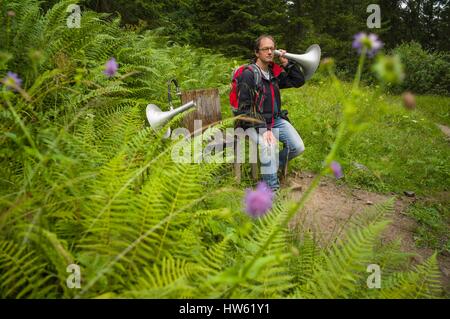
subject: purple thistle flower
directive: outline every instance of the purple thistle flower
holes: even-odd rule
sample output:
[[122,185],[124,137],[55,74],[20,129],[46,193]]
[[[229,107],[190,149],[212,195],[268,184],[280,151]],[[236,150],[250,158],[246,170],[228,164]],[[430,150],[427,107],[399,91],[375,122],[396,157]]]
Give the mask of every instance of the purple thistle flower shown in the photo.
[[332,171],[335,177],[338,179],[342,178],[344,176],[342,170],[341,166],[338,162],[334,161],[332,161],[330,165]]
[[272,191],[265,182],[259,182],[255,191],[248,189],[246,190],[245,203],[245,210],[248,215],[255,218],[260,217],[266,214],[272,207],[272,203],[274,195]]
[[368,35],[364,32],[360,32],[354,35],[354,39],[352,45],[352,47],[358,51],[358,54],[361,54],[363,48],[366,47],[367,49],[367,53],[369,57],[373,57],[384,45],[377,35],[372,33]]
[[20,87],[22,83],[22,81],[18,76],[17,74],[9,71],[8,70],[7,75],[2,81],[7,88],[15,88],[13,89]]
[[116,73],[118,69],[118,65],[115,59],[116,58],[112,58],[106,62],[105,67],[104,74],[108,76],[109,77],[113,77]]
[[354,40],[352,44],[352,47],[355,49],[357,49],[359,55],[361,53],[363,46],[363,39],[368,36],[365,34],[367,33],[361,32],[358,33],[354,35]]

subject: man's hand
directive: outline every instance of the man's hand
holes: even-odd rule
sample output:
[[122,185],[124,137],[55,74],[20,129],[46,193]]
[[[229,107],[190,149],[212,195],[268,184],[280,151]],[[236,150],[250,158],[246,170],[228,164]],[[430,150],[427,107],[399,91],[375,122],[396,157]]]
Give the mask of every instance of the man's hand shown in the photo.
[[280,52],[279,59],[281,63],[284,67],[286,67],[289,61],[288,59],[283,57],[286,52],[285,50],[279,49]]
[[269,130],[263,133],[263,139],[266,144],[271,145],[276,143],[276,139],[272,131]]

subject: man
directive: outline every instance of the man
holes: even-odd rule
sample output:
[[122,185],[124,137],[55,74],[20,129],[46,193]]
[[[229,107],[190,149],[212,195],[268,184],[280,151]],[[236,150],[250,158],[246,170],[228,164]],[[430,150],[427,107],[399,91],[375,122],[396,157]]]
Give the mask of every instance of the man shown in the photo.
[[[249,122],[241,123],[243,128],[251,128],[248,134],[251,140],[259,145],[260,151],[261,173],[262,178],[271,189],[275,191],[280,188],[277,172],[279,167],[283,169],[289,160],[301,154],[305,149],[303,141],[298,133],[281,110],[281,102],[280,89],[302,86],[305,82],[303,73],[296,64],[283,57],[286,51],[281,50],[280,58],[281,66],[273,62],[274,58],[275,42],[272,36],[262,35],[255,42],[254,50],[255,56],[253,69],[247,69],[243,71],[238,87],[239,94],[238,101],[238,114],[245,114],[252,117],[257,116],[263,121],[260,125]],[[259,72],[260,84],[255,83],[255,69]],[[282,142],[283,148],[282,152],[277,151],[278,140]]]

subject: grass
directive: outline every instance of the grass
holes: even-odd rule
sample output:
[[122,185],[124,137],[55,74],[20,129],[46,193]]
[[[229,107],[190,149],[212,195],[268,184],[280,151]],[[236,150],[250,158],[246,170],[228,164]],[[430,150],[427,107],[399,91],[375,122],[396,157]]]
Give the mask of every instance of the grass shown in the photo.
[[438,96],[417,96],[417,107],[415,112],[421,113],[430,120],[436,123],[444,125],[450,126],[450,98],[446,97]]
[[408,215],[417,221],[418,225],[414,237],[417,247],[428,247],[443,252],[450,253],[450,239],[448,233],[448,226],[450,223],[450,211],[448,208],[449,201],[445,203],[431,203],[427,202],[414,204],[408,211]]
[[[16,274],[0,283],[0,294],[10,297],[96,297],[105,298],[139,296],[149,297],[174,295],[181,298],[200,296],[222,296],[221,283],[244,283],[246,269],[264,278],[288,275],[284,268],[272,267],[284,258],[286,248],[273,242],[279,249],[270,247],[267,258],[257,259],[262,253],[253,254],[278,226],[276,218],[260,224],[255,233],[247,216],[236,211],[242,208],[242,187],[233,189],[234,183],[225,166],[223,171],[205,166],[205,171],[190,165],[171,165],[166,141],[160,142],[148,128],[145,118],[145,105],[150,101],[167,111],[166,80],[176,76],[183,90],[204,87],[220,87],[222,94],[226,91],[232,66],[228,58],[212,55],[205,50],[166,44],[166,39],[155,39],[151,32],[127,33],[119,30],[119,21],[103,20],[93,12],[84,14],[82,27],[75,32],[67,31],[64,20],[55,17],[66,8],[63,2],[47,18],[35,16],[35,24],[19,19],[11,32],[31,35],[21,38],[20,45],[6,48],[13,58],[4,67],[20,74],[24,81],[24,89],[33,97],[31,102],[26,102],[12,91],[2,90],[10,108],[2,110],[4,131],[1,181],[3,214],[0,219],[2,243],[18,246],[7,253],[0,268]],[[333,138],[341,113],[334,100],[337,93],[323,84],[287,92],[286,99],[291,94],[291,107],[309,107],[314,120],[324,121],[305,126],[305,132],[312,132],[318,143],[308,140],[310,152],[299,160],[309,159],[312,167],[319,167],[324,152]],[[340,260],[347,266],[363,260],[368,253],[368,242],[364,239],[351,241],[348,246],[362,246],[345,250]],[[82,264],[82,291],[66,290],[67,263]],[[37,74],[31,74],[22,48],[39,48],[45,61]],[[243,284],[241,296],[265,296],[271,285],[253,279]],[[107,79],[101,72],[104,64],[112,55],[119,61],[119,75]],[[338,293],[341,278],[349,278],[349,268],[326,262],[332,273],[337,266],[340,274],[330,286]],[[14,5],[16,9],[25,8],[27,12],[39,11],[38,4],[28,0],[25,6]],[[363,230],[369,237],[382,229],[380,225]],[[293,121],[301,121],[311,118],[300,113],[293,113]],[[226,268],[231,264],[244,267],[241,273],[238,268]],[[38,272],[27,269],[32,261]],[[252,268],[247,262],[248,257],[256,262]],[[356,286],[356,290],[366,296],[366,291]],[[231,242],[222,244],[222,239],[229,237]],[[341,156],[344,164],[346,154],[345,149]],[[55,40],[53,33],[62,35]],[[308,96],[311,101],[302,105]]]
[[[381,96],[372,108],[369,121],[364,129],[349,140],[340,151],[338,160],[343,167],[347,185],[360,186],[373,191],[402,193],[407,190],[425,195],[448,190],[450,175],[450,149],[444,135],[434,123],[434,118],[430,119],[427,114],[440,114],[440,112],[433,113],[430,108],[419,109],[411,112],[403,108],[399,97]],[[305,142],[306,152],[290,164],[291,170],[306,170],[317,171],[333,140],[340,120],[341,108],[337,103],[336,94],[328,83],[324,83],[320,86],[306,86],[300,89],[291,89],[283,94],[284,106],[289,110],[289,115],[292,123],[297,129]],[[369,99],[373,91],[365,89],[362,98]],[[450,103],[450,98],[439,97],[441,104]]]

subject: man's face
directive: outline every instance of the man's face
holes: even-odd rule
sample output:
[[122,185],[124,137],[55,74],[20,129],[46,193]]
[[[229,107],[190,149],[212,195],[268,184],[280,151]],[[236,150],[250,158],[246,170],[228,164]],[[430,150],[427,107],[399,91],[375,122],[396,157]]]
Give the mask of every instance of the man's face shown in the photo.
[[274,58],[274,54],[273,51],[275,50],[275,46],[273,41],[271,39],[267,38],[263,38],[260,43],[259,50],[256,54],[257,58],[259,58],[262,62],[267,63],[268,63],[272,62]]

